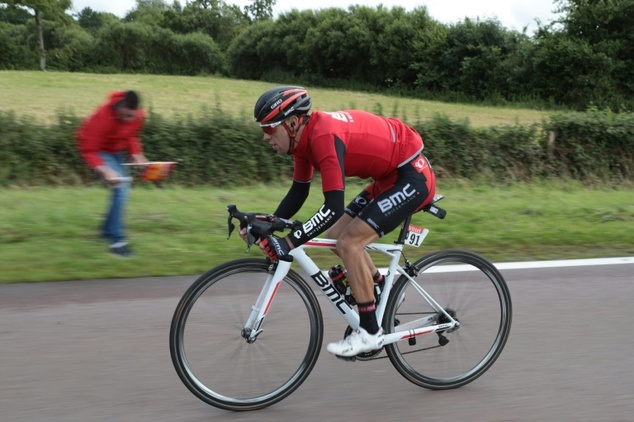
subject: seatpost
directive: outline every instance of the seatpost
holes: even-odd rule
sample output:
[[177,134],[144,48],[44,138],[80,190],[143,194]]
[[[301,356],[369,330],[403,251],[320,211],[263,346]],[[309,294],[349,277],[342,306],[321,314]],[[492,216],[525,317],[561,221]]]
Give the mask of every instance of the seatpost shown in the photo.
[[403,222],[401,228],[399,235],[397,239],[394,243],[397,244],[404,244],[406,237],[408,233],[408,228],[410,224],[412,217],[411,213]]

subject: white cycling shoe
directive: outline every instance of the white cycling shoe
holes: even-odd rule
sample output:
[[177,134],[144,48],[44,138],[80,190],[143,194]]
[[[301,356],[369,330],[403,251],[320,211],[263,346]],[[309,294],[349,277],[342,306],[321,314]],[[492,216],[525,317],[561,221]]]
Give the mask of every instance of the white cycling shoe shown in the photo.
[[360,353],[368,352],[382,348],[385,338],[383,331],[381,328],[378,333],[374,335],[369,334],[365,329],[359,327],[358,329],[353,331],[349,336],[337,342],[329,343],[327,346],[327,351],[335,355],[343,357],[350,357],[358,355]]

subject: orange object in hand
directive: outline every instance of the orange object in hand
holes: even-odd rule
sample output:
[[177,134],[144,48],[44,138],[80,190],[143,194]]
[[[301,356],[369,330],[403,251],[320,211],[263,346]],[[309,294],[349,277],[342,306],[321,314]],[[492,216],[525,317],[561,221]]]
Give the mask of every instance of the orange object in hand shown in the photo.
[[171,172],[175,164],[174,162],[151,162],[144,168],[139,177],[144,180],[153,182],[162,180],[168,176]]

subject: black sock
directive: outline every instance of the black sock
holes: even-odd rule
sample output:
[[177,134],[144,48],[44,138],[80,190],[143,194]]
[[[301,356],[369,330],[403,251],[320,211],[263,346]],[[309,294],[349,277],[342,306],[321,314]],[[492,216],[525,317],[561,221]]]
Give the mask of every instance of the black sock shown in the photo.
[[383,292],[384,288],[385,281],[385,277],[377,270],[373,277],[374,285],[375,299],[379,300],[378,299],[379,295]]
[[374,283],[379,285],[382,289],[382,287],[385,281],[385,278],[383,274],[382,274],[377,270],[375,274],[373,275],[373,279]]
[[377,321],[375,311],[376,307],[374,302],[369,302],[367,303],[358,303],[357,305],[359,313],[360,321],[360,326],[366,330],[370,334],[374,335],[379,331],[379,327]]

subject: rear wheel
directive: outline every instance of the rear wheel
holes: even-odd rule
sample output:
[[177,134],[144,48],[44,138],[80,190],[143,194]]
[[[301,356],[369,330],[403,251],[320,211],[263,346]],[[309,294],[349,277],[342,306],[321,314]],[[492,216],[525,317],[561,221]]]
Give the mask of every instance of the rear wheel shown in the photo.
[[240,259],[223,264],[209,271],[194,282],[181,299],[173,316],[170,333],[170,352],[175,369],[183,383],[193,394],[206,403],[227,410],[239,411],[259,409],[273,404],[288,396],[304,382],[316,363],[323,339],[323,321],[321,311],[315,295],[299,275],[291,270],[282,281],[261,327],[262,331],[253,343],[248,343],[243,336],[242,330],[268,276],[274,273],[274,267],[267,261],[260,259]]
[[428,316],[434,317],[430,325],[448,322],[449,318],[443,312],[439,312],[430,305],[416,288],[420,286],[453,318],[459,321],[459,328],[452,332],[434,333],[387,345],[386,351],[392,363],[399,373],[413,383],[423,387],[437,390],[456,388],[471,382],[486,372],[502,352],[509,335],[512,316],[512,308],[509,290],[502,276],[492,263],[472,252],[460,250],[444,250],[422,258],[414,264],[418,274],[413,277],[417,286],[404,276],[399,277],[390,293],[384,320],[386,332],[396,332],[399,325]]

